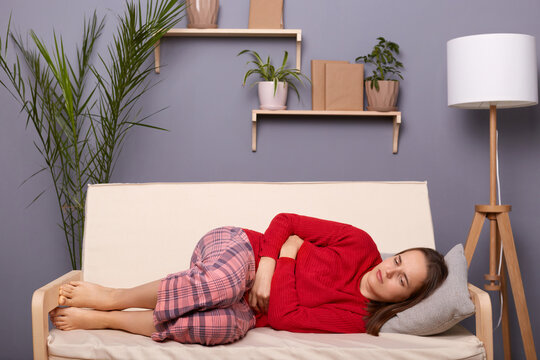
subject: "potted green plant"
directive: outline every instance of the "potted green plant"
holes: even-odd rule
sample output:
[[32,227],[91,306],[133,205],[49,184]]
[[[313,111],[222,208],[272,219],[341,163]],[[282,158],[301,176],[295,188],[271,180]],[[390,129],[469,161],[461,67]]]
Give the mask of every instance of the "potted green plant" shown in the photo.
[[377,43],[370,54],[364,56],[360,56],[355,59],[356,62],[363,62],[367,65],[375,66],[371,76],[365,78],[365,84],[366,96],[368,104],[367,109],[377,111],[393,111],[398,110],[396,106],[399,90],[399,82],[397,78],[403,79],[400,69],[403,69],[403,64],[397,60],[396,56],[399,55],[399,44],[387,40],[383,37],[379,37]]
[[302,78],[306,79],[310,84],[310,79],[295,68],[287,68],[288,51],[285,51],[281,66],[277,68],[272,65],[269,55],[265,63],[256,51],[248,50],[242,50],[237,56],[247,53],[251,55],[255,60],[248,61],[248,65],[253,63],[254,67],[248,70],[245,74],[243,82],[244,87],[248,77],[255,74],[263,81],[256,82],[258,85],[258,92],[261,109],[270,110],[281,110],[286,109],[287,94],[289,85],[294,91],[300,100],[299,92],[293,81],[298,81],[303,84]]

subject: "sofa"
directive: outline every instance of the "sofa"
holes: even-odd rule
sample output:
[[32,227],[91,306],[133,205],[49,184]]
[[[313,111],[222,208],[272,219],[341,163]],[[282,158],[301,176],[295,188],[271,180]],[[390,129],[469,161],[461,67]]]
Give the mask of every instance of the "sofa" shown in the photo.
[[[422,317],[428,311],[421,309],[402,318],[391,319],[378,337],[365,334],[304,334],[263,328],[251,329],[244,338],[232,344],[213,346],[182,344],[170,341],[158,343],[146,337],[115,330],[85,330],[61,331],[50,327],[47,313],[57,306],[59,285],[68,281],[81,279],[113,287],[129,287],[160,278],[188,267],[192,251],[198,240],[211,229],[231,225],[263,232],[276,214],[285,212],[305,215],[351,224],[368,232],[376,242],[381,254],[391,254],[407,248],[419,246],[435,248],[427,182],[306,182],[284,183],[242,182],[215,182],[209,183],[90,184],[87,193],[82,269],[71,271],[36,290],[32,299],[32,322],[34,359],[316,359],[493,359],[491,304],[487,293],[466,282],[466,263],[459,282],[465,293],[464,301],[472,303],[464,316],[452,314],[432,332],[404,330],[403,323]],[[473,313],[476,324],[475,335],[458,324],[461,319]],[[443,296],[443,301],[453,300],[454,296]],[[453,306],[445,304],[438,306],[446,309]],[[469,305],[456,304],[458,309]],[[436,316],[441,312],[435,307]]]

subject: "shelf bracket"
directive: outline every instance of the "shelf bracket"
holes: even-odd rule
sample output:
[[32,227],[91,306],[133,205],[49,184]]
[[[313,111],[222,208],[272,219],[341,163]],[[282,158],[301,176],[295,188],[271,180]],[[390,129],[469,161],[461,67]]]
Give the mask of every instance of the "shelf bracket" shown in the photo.
[[159,74],[160,72],[160,40],[158,40],[154,49],[155,65],[155,73]]
[[302,46],[301,32],[298,32],[296,35],[296,69],[301,70],[301,44]]
[[252,111],[252,152],[256,152],[257,150],[257,113],[256,111]]
[[393,154],[397,154],[398,150],[398,142],[399,134],[401,123],[401,112],[397,114],[393,115]]

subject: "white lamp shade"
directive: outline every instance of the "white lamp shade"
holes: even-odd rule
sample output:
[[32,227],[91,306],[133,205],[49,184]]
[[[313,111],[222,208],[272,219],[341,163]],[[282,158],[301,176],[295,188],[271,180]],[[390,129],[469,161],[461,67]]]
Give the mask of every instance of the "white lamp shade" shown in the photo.
[[456,38],[447,42],[447,68],[448,106],[471,109],[485,109],[495,104],[498,108],[506,108],[530,106],[538,104],[538,93],[537,64],[535,40],[533,36],[521,34],[483,34]]

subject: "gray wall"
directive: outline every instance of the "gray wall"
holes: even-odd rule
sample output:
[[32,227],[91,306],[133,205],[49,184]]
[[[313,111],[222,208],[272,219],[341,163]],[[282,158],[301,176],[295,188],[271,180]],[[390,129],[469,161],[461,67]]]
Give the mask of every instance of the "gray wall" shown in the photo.
[[[255,89],[240,87],[247,58],[235,57],[241,49],[251,49],[280,58],[284,49],[294,55],[294,41],[289,39],[165,39],[162,48],[162,62],[167,65],[152,81],[162,81],[144,99],[142,105],[146,113],[169,107],[153,118],[153,123],[171,130],[162,132],[134,129],[128,138],[113,179],[119,182],[242,180],[288,181],[307,180],[428,180],[437,246],[443,253],[466,238],[475,205],[489,201],[488,112],[448,109],[446,102],[446,42],[453,37],[488,32],[513,32],[530,34],[540,38],[540,2],[533,0],[462,0],[444,1],[422,0],[373,0],[357,1],[285,0],[285,26],[303,29],[302,68],[309,76],[311,59],[335,59],[352,61],[370,50],[377,37],[382,35],[400,44],[405,68],[399,104],[403,119],[398,155],[391,154],[391,121],[332,118],[265,118],[259,125],[258,152],[251,153],[250,111],[258,105]],[[57,224],[58,217],[54,194],[50,191],[30,208],[25,207],[43,188],[51,189],[50,177],[40,176],[19,188],[20,183],[43,164],[32,144],[35,135],[31,129],[25,130],[25,119],[12,99],[3,88],[0,92],[1,125],[0,134],[0,284],[2,290],[0,317],[0,359],[27,359],[31,357],[31,332],[30,301],[33,290],[70,269],[66,247]],[[539,232],[540,128],[538,107],[499,111],[501,185],[502,201],[513,206],[511,217],[534,332],[540,329],[540,290],[534,285],[540,281],[537,266],[540,246],[537,241]],[[102,52],[110,37],[116,14],[123,9],[123,1],[87,0],[3,0],[0,4],[0,32],[4,33],[11,11],[13,27],[23,33],[33,29],[50,43],[53,29],[63,36],[68,48],[81,38],[82,18],[94,9],[108,16],[108,28],[98,47]],[[246,28],[249,0],[222,0],[219,23],[222,28]],[[488,266],[486,225],[470,273],[470,280],[481,287]],[[511,306],[512,351],[515,359],[524,358],[516,316]],[[289,109],[311,109],[310,88],[301,89],[302,102],[289,96]],[[501,332],[499,328],[495,333],[495,358],[502,359]],[[493,296],[494,310],[497,315],[499,300]]]

